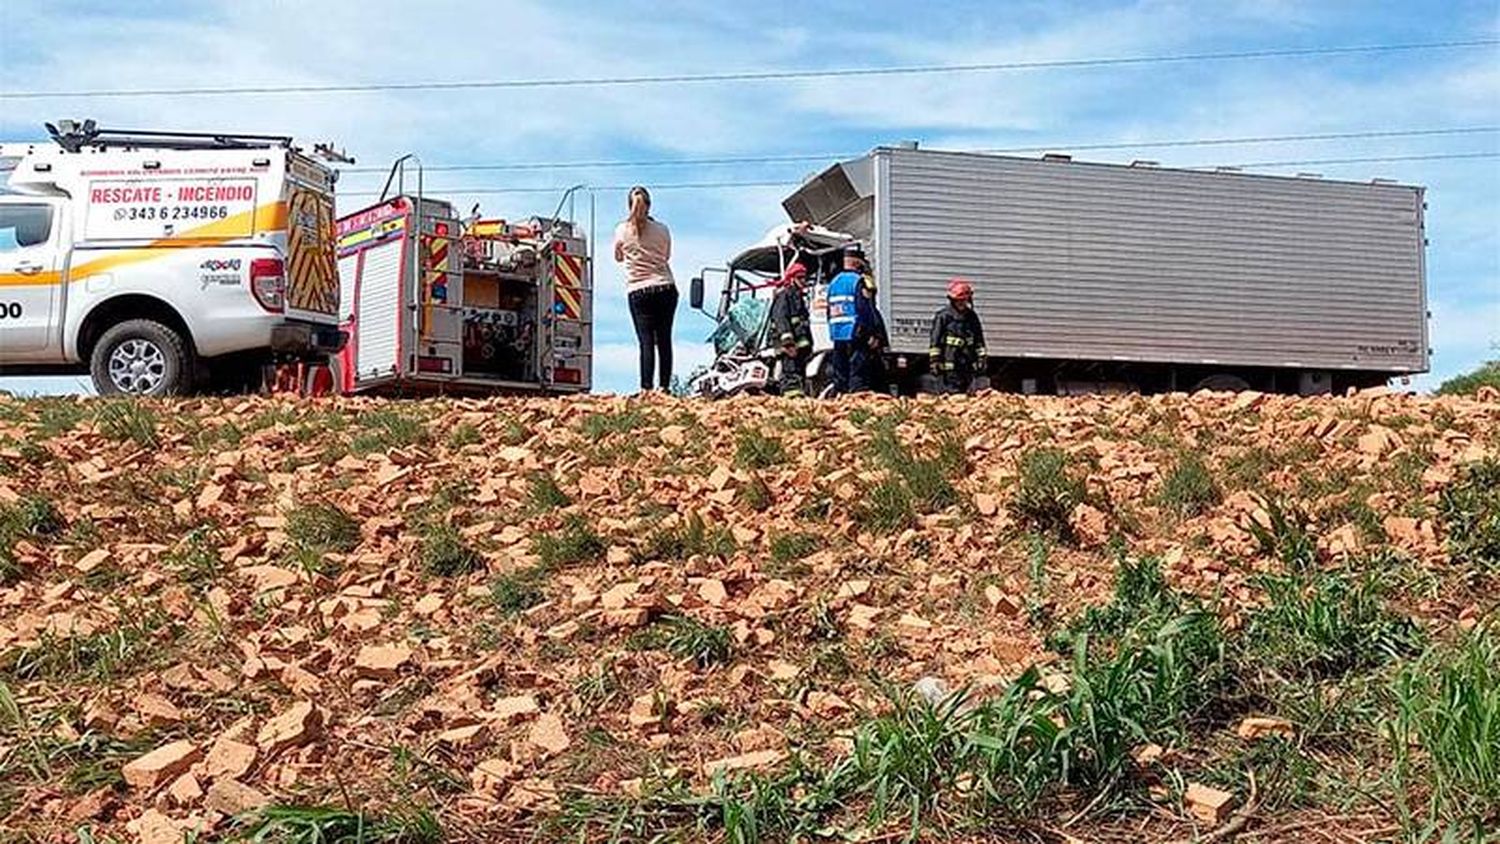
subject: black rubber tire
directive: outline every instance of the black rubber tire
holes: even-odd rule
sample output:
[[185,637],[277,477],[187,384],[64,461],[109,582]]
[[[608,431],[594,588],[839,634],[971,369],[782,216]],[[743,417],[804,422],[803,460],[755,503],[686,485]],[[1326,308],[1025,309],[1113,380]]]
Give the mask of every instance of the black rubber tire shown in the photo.
[[267,383],[266,364],[262,357],[250,355],[230,355],[206,361],[198,361],[198,369],[208,369],[207,391],[214,395],[230,396],[241,395],[254,395],[266,392]]
[[[103,396],[126,395],[157,396],[183,395],[192,391],[195,377],[193,355],[185,338],[171,328],[153,320],[135,319],[119,323],[106,330],[95,346],[90,357],[90,373],[96,391]],[[116,349],[133,340],[145,341],[155,347],[161,353],[162,367],[160,378],[149,390],[130,390],[117,385],[110,375],[110,360]]]
[[1247,391],[1251,389],[1251,385],[1242,377],[1228,373],[1217,373],[1201,379],[1193,388],[1194,392],[1202,390],[1224,392],[1234,392]]
[[832,360],[832,351],[823,353],[820,359],[818,370],[808,378],[808,395],[818,399],[828,399],[833,397]]

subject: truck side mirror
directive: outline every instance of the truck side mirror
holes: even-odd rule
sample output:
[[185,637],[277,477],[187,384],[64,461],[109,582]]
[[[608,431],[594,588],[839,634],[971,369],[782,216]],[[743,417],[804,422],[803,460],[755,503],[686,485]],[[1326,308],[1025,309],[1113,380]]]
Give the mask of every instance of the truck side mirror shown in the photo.
[[698,276],[691,279],[689,298],[690,307],[695,310],[702,310],[704,301],[704,280],[702,276]]

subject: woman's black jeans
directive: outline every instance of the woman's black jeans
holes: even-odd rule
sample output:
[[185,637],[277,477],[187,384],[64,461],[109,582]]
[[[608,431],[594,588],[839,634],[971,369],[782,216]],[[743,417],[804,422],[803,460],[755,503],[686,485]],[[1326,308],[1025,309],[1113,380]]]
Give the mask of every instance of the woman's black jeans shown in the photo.
[[672,349],[672,328],[679,295],[675,285],[660,285],[632,292],[627,297],[639,344],[641,389],[646,392],[652,388],[653,372],[660,360],[659,383],[662,390],[670,390],[673,364]]

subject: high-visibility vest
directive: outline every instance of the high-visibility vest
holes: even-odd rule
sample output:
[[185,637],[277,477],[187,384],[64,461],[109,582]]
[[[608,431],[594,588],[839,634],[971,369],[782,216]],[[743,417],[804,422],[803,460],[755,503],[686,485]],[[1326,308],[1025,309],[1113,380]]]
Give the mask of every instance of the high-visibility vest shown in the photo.
[[850,271],[840,272],[830,283],[827,292],[827,317],[830,339],[834,341],[848,341],[853,339],[856,325],[856,298],[860,281],[860,274]]

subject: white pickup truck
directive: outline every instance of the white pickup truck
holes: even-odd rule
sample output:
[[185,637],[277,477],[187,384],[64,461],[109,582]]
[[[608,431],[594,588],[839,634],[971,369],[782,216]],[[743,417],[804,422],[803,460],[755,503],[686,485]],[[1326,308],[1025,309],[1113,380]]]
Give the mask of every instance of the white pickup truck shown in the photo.
[[282,137],[99,130],[92,122],[49,125],[52,142],[0,144],[0,375],[89,373],[99,394],[169,395],[188,393],[210,384],[240,388],[257,383],[266,366],[279,359],[324,359],[341,348],[346,335],[338,329],[339,283],[335,261],[333,172]]

